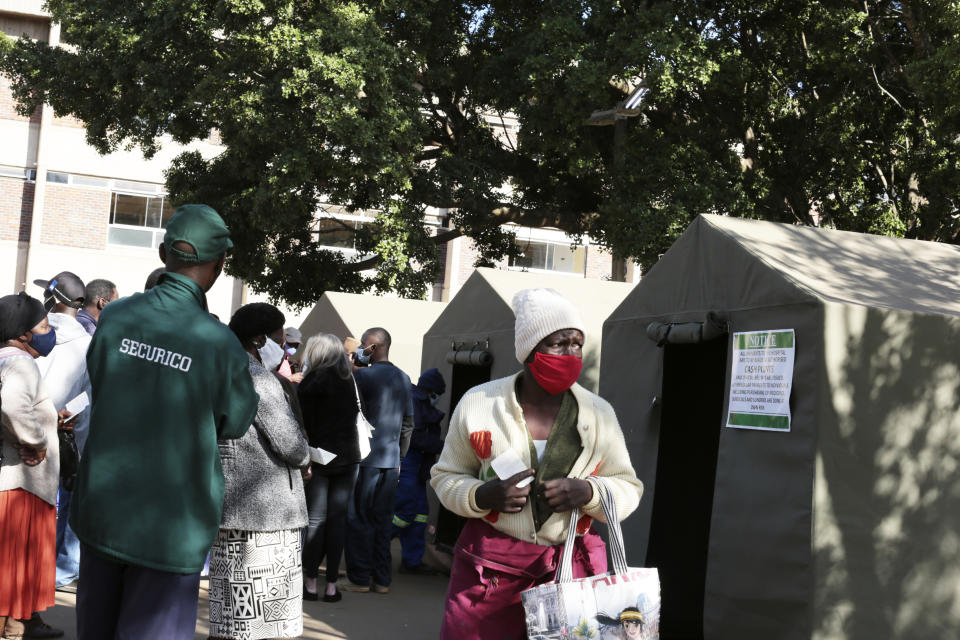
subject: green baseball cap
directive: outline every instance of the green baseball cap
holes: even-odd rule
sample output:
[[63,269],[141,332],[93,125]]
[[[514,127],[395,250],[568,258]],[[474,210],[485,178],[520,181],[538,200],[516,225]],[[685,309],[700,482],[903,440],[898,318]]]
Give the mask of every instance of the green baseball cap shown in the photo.
[[[199,204],[189,204],[179,207],[167,223],[164,244],[166,251],[183,261],[201,263],[216,260],[233,246],[228,229],[219,214],[210,206]],[[193,247],[195,253],[189,253],[176,249],[173,245],[183,242]]]

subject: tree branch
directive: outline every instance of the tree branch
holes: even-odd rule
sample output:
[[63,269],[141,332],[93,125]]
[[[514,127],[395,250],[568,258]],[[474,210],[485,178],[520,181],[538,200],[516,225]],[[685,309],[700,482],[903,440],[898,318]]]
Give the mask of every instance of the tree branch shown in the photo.
[[875,66],[871,64],[871,68],[874,79],[878,88],[894,102],[902,110],[906,111],[906,110],[893,94],[888,91],[887,89],[882,86],[877,75]]

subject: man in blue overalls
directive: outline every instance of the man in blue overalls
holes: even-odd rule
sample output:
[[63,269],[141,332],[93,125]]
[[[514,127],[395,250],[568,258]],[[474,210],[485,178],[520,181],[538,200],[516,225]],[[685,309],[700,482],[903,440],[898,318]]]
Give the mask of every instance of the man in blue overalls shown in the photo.
[[431,469],[443,447],[441,435],[440,422],[445,414],[434,407],[445,390],[445,383],[442,376],[436,368],[431,368],[421,375],[416,385],[411,385],[414,410],[414,428],[408,453],[402,460],[393,524],[393,535],[400,538],[402,553],[400,573],[421,574],[433,574],[437,572],[423,564],[428,508],[425,486]]

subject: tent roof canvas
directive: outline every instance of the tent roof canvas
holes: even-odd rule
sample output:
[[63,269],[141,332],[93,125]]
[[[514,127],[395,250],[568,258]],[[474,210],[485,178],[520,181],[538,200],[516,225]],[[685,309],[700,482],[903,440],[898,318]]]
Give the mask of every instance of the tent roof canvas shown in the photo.
[[373,327],[383,327],[390,333],[393,342],[390,354],[391,361],[415,380],[419,377],[423,335],[444,309],[446,303],[326,291],[299,327],[306,338],[321,332],[332,333],[342,339],[351,335],[359,340],[364,330]]
[[[725,306],[758,307],[812,299],[877,308],[960,316],[960,247],[954,245],[711,215],[700,215],[660,260],[611,318],[636,317],[668,309],[679,310],[714,301]],[[660,281],[663,275],[670,283]]]
[[[469,326],[481,327],[484,332],[492,328],[513,331],[514,317],[512,310],[512,298],[518,291],[529,288],[552,288],[578,306],[587,327],[600,327],[609,314],[631,290],[634,285],[627,283],[587,279],[579,277],[506,270],[480,267],[476,269],[430,329],[427,335],[470,332]],[[586,339],[599,341],[600,335],[588,335]],[[483,312],[478,314],[477,305],[484,303]],[[474,322],[464,323],[464,317],[472,318]]]
[[424,336],[425,345],[423,367],[446,367],[445,356],[452,342],[490,339],[489,351],[495,356],[490,374],[495,378],[508,375],[520,369],[514,350],[514,316],[511,303],[515,292],[529,288],[552,288],[572,302],[581,312],[587,333],[584,351],[584,369],[580,382],[589,388],[596,390],[599,368],[599,358],[603,321],[631,290],[633,285],[628,283],[590,280],[579,277],[484,268],[477,268],[450,302]]

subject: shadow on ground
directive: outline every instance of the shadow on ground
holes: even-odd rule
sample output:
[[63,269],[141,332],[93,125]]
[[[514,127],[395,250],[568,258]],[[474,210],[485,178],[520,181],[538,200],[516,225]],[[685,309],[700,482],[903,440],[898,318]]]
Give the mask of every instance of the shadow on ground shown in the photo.
[[[304,638],[314,640],[376,640],[386,637],[400,637],[406,640],[433,640],[438,637],[447,582],[447,576],[417,576],[401,575],[396,572],[400,555],[399,545],[395,540],[392,551],[395,565],[394,581],[389,594],[367,594],[345,593],[339,603],[304,602]],[[44,619],[53,626],[66,630],[65,640],[76,640],[75,623],[75,595],[57,592],[57,606],[43,613]],[[202,580],[195,640],[207,639],[208,620],[207,580]]]

